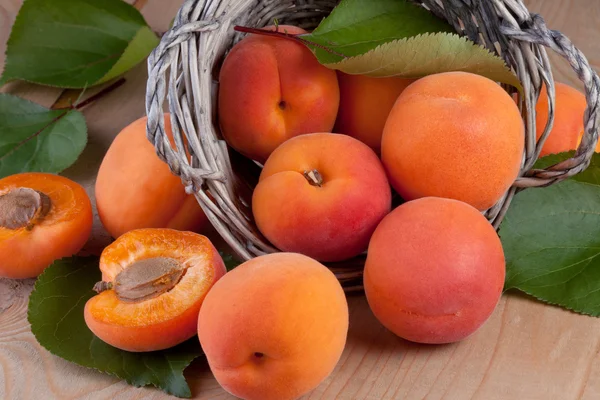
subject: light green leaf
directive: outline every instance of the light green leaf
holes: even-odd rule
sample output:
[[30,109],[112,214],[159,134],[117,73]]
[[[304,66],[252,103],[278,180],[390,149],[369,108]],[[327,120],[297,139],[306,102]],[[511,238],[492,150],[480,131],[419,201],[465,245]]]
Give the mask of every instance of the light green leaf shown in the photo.
[[[302,38],[326,47],[347,57],[357,56],[375,48],[384,43],[425,33],[434,32],[452,32],[452,27],[444,21],[436,17],[427,10],[408,1],[402,0],[343,0],[321,24],[310,34],[301,36]],[[330,53],[317,47],[312,47],[320,62],[324,64],[340,61],[342,57]]]
[[376,77],[388,77],[395,76],[407,78],[417,78],[437,73],[453,71],[460,71],[478,74],[496,81],[509,84],[521,90],[521,85],[517,77],[506,65],[502,59],[496,56],[483,47],[455,34],[445,33],[421,34],[420,35],[383,44],[364,54],[325,66],[350,74],[358,74]]
[[158,43],[158,38],[150,30],[138,10],[121,0],[25,0],[20,10],[12,30],[7,46],[5,67],[2,82],[20,79],[46,85],[73,88],[84,88],[104,82],[121,74],[141,62]]
[[[595,155],[589,168],[573,178],[546,188],[536,188],[528,189],[517,195],[512,204],[499,232],[502,240],[507,262],[507,273],[505,289],[518,289],[548,303],[555,304],[580,313],[596,316],[600,316],[600,155]],[[538,167],[544,165],[552,165],[569,157],[568,153],[541,159]]]
[[0,94],[0,178],[17,173],[34,171],[39,172],[58,173],[70,166],[75,162],[87,144],[87,127],[83,115],[78,111],[72,109],[62,110],[51,110],[21,98],[7,94]]
[[43,272],[38,279],[29,300],[28,317],[32,331],[38,342],[53,354],[74,363],[116,376],[135,386],[153,385],[170,394],[180,397],[191,397],[191,392],[183,374],[184,369],[196,358],[202,354],[198,339],[194,338],[169,350],[143,353],[131,353],[114,348],[97,338],[88,328],[84,319],[84,307],[87,300],[97,294],[91,289],[97,281],[101,280],[97,257],[81,258],[76,257],[57,261]]

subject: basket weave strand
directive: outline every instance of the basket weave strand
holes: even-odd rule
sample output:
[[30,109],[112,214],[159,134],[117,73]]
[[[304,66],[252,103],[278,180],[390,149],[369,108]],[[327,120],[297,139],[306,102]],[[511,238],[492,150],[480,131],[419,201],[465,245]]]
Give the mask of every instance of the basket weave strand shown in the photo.
[[[282,24],[291,24],[312,30],[336,5],[338,1],[326,0],[187,0],[180,9],[171,30],[166,33],[148,60],[149,75],[146,94],[147,136],[155,147],[158,154],[182,180],[188,193],[194,194],[214,227],[238,255],[244,260],[277,251],[258,231],[253,221],[250,206],[251,194],[260,170],[255,164],[230,151],[220,135],[217,114],[218,71],[225,54],[243,36],[232,29],[234,25],[261,27],[272,24],[276,18]],[[499,226],[515,194],[522,189],[551,185],[583,171],[589,164],[598,140],[598,125],[600,80],[582,53],[560,32],[548,29],[540,15],[530,13],[520,0],[422,0],[415,1],[452,25],[458,33],[483,46],[502,57],[518,76],[524,89],[519,101],[526,129],[525,148],[519,177],[501,200],[484,214],[495,227]],[[554,115],[555,91],[551,67],[546,48],[553,50],[568,61],[584,86],[587,103],[584,119],[585,133],[574,157],[544,170],[532,169],[552,126]],[[347,262],[329,266],[347,289],[360,289],[364,254]],[[536,142],[535,106],[543,84],[547,89],[549,100],[549,117],[543,136]],[[164,100],[168,102],[175,144],[173,148],[164,132]]]

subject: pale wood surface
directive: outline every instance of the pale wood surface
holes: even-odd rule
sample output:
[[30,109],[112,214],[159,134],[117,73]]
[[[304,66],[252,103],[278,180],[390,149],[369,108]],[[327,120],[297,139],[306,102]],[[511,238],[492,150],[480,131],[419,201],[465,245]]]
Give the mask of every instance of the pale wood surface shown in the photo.
[[[449,399],[544,399],[600,399],[600,320],[581,316],[539,303],[518,295],[506,295],[502,300],[493,316],[478,333],[462,343],[438,347],[416,345],[398,339],[388,332],[375,320],[362,296],[350,297],[351,324],[346,351],[334,373],[306,399]],[[114,378],[75,365],[53,356],[36,343],[26,319],[27,300],[33,281],[0,280],[0,399],[161,399],[169,397],[154,388],[134,388]],[[93,197],[94,177],[104,152],[120,129],[144,113],[145,65],[140,65],[128,74],[126,84],[85,110],[91,140],[82,157],[65,175],[82,183]],[[544,15],[550,27],[563,31],[581,48],[596,67],[600,66],[600,0],[528,0],[529,8]],[[187,372],[195,399],[227,399],[231,397],[221,390],[211,375],[205,362],[200,359]],[[142,11],[152,27],[158,31],[165,30],[182,0],[147,0]],[[18,83],[2,89],[50,106],[59,95],[59,91]],[[22,0],[0,0],[0,67],[10,27]],[[578,83],[566,64],[554,58],[556,79],[574,84]],[[86,249],[96,253],[108,239],[96,219],[94,238]]]

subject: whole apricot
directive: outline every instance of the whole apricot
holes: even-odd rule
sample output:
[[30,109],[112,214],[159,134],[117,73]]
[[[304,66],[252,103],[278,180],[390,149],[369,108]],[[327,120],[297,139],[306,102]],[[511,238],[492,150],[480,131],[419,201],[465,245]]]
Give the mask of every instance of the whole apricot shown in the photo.
[[36,277],[55,260],[74,255],[80,251],[90,237],[93,218],[91,202],[84,188],[68,178],[47,173],[22,173],[9,176],[0,180],[0,276],[15,279]]
[[[553,127],[542,148],[540,156],[544,156],[574,150],[578,147],[584,132],[584,113],[587,106],[585,95],[579,91],[563,83],[555,82],[555,109]],[[536,105],[536,134],[538,141],[543,133],[549,116],[548,109],[548,97],[546,87],[543,86],[540,96]],[[600,148],[600,143],[596,150]]]
[[224,389],[235,396],[248,400],[287,400],[296,399],[316,387],[332,372],[342,353],[346,342],[349,320],[348,308],[343,289],[331,271],[316,261],[300,254],[286,253],[277,253],[255,258],[239,266],[224,276],[208,294],[200,311],[198,323],[198,333],[201,345],[215,378]]
[[[219,119],[222,133],[229,145],[247,157],[263,163],[275,148],[291,137],[312,132],[330,132],[334,126],[339,104],[339,90],[336,73],[320,64],[312,52],[304,45],[287,39],[251,34],[235,45],[227,56],[220,71],[218,104],[219,108]],[[281,24],[277,29],[293,34],[306,33],[303,29]],[[274,30],[275,26],[264,28]]]
[[364,273],[364,287],[369,305],[378,320],[387,328],[400,337],[415,342],[436,344],[460,341],[473,333],[490,317],[500,298],[503,288],[505,276],[505,258],[500,240],[492,226],[480,212],[471,206],[457,200],[429,197],[408,202],[395,209],[381,222],[370,241]]
[[391,210],[391,191],[383,168],[374,151],[358,140],[346,135],[326,133],[305,134],[290,139],[275,150],[265,164],[253,194],[252,207],[257,226],[264,236],[282,251],[301,253],[321,261],[341,261],[355,256],[366,250],[371,235],[382,218]]
[[222,258],[209,240],[200,234],[169,229],[140,229],[127,232],[106,248],[101,255],[100,264],[102,279],[94,289],[100,293],[88,300],[85,306],[84,315],[87,326],[101,340],[119,349],[134,352],[142,352],[166,349],[188,340],[196,334],[199,310],[209,290],[226,272]]
[[465,201],[481,211],[491,207],[501,198],[514,182],[519,172],[524,150],[524,124],[517,106],[509,94],[493,81],[475,74],[460,72],[449,72],[427,76],[410,85],[398,98],[386,122],[382,139],[382,159],[392,186],[406,201],[429,196],[450,198]]
[[[146,228],[168,228],[185,231],[200,231],[207,223],[206,217],[194,196],[186,194],[184,186],[179,178],[171,172],[169,166],[159,158],[153,146],[146,138],[146,129],[147,117],[142,117],[123,129],[113,141],[100,166],[95,187],[95,193],[98,212],[102,223],[106,230],[115,238],[131,230]],[[169,138],[173,144],[170,114],[165,114],[165,129]]]
[[337,71],[340,90],[340,102],[338,114],[334,131],[354,137],[366,144],[379,154],[381,150],[381,140],[385,123],[394,104],[398,97],[408,85],[415,81],[414,79],[407,79],[395,77],[383,78],[378,78],[361,75],[352,75]]

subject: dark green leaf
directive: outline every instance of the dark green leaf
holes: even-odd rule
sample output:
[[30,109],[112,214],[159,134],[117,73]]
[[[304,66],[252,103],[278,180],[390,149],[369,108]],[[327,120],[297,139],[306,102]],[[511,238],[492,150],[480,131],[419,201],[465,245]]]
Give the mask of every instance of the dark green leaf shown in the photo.
[[240,265],[241,263],[236,257],[231,254],[227,252],[222,251],[218,251],[221,256],[224,262],[227,271],[230,271]]
[[141,62],[158,43],[158,38],[149,28],[138,10],[121,0],[25,0],[19,12],[7,44],[6,63],[1,83],[19,79],[54,86],[74,88],[83,88],[104,82],[121,74]]
[[[546,302],[559,305],[574,311],[600,317],[600,155],[594,155],[591,165],[586,171],[569,180],[544,188],[528,189],[517,195],[500,229],[500,233],[507,261],[507,273],[505,289],[515,288],[534,296]],[[542,159],[538,165],[551,165],[568,157],[568,153]]]
[[16,173],[32,171],[40,172],[57,173],[67,168],[75,162],[87,144],[87,128],[84,117],[78,110],[51,110],[21,98],[7,94],[0,94],[0,178]]
[[182,371],[197,357],[201,355],[201,349],[197,337],[168,350],[146,353],[131,353],[114,348],[97,338],[87,327],[83,314],[85,303],[96,294],[92,290],[93,285],[101,279],[97,257],[88,258],[72,258],[60,260],[49,266],[38,279],[29,300],[28,318],[33,333],[40,344],[53,354],[77,364],[119,377],[136,386],[153,385],[170,394],[180,397],[191,397],[191,393]]
[[[363,54],[384,43],[425,33],[434,32],[453,32],[452,27],[423,8],[405,0],[343,0],[333,11],[311,34],[301,36],[307,40],[316,43],[349,57]],[[341,60],[342,58],[314,46],[315,53],[320,62],[324,64],[333,63]]]

